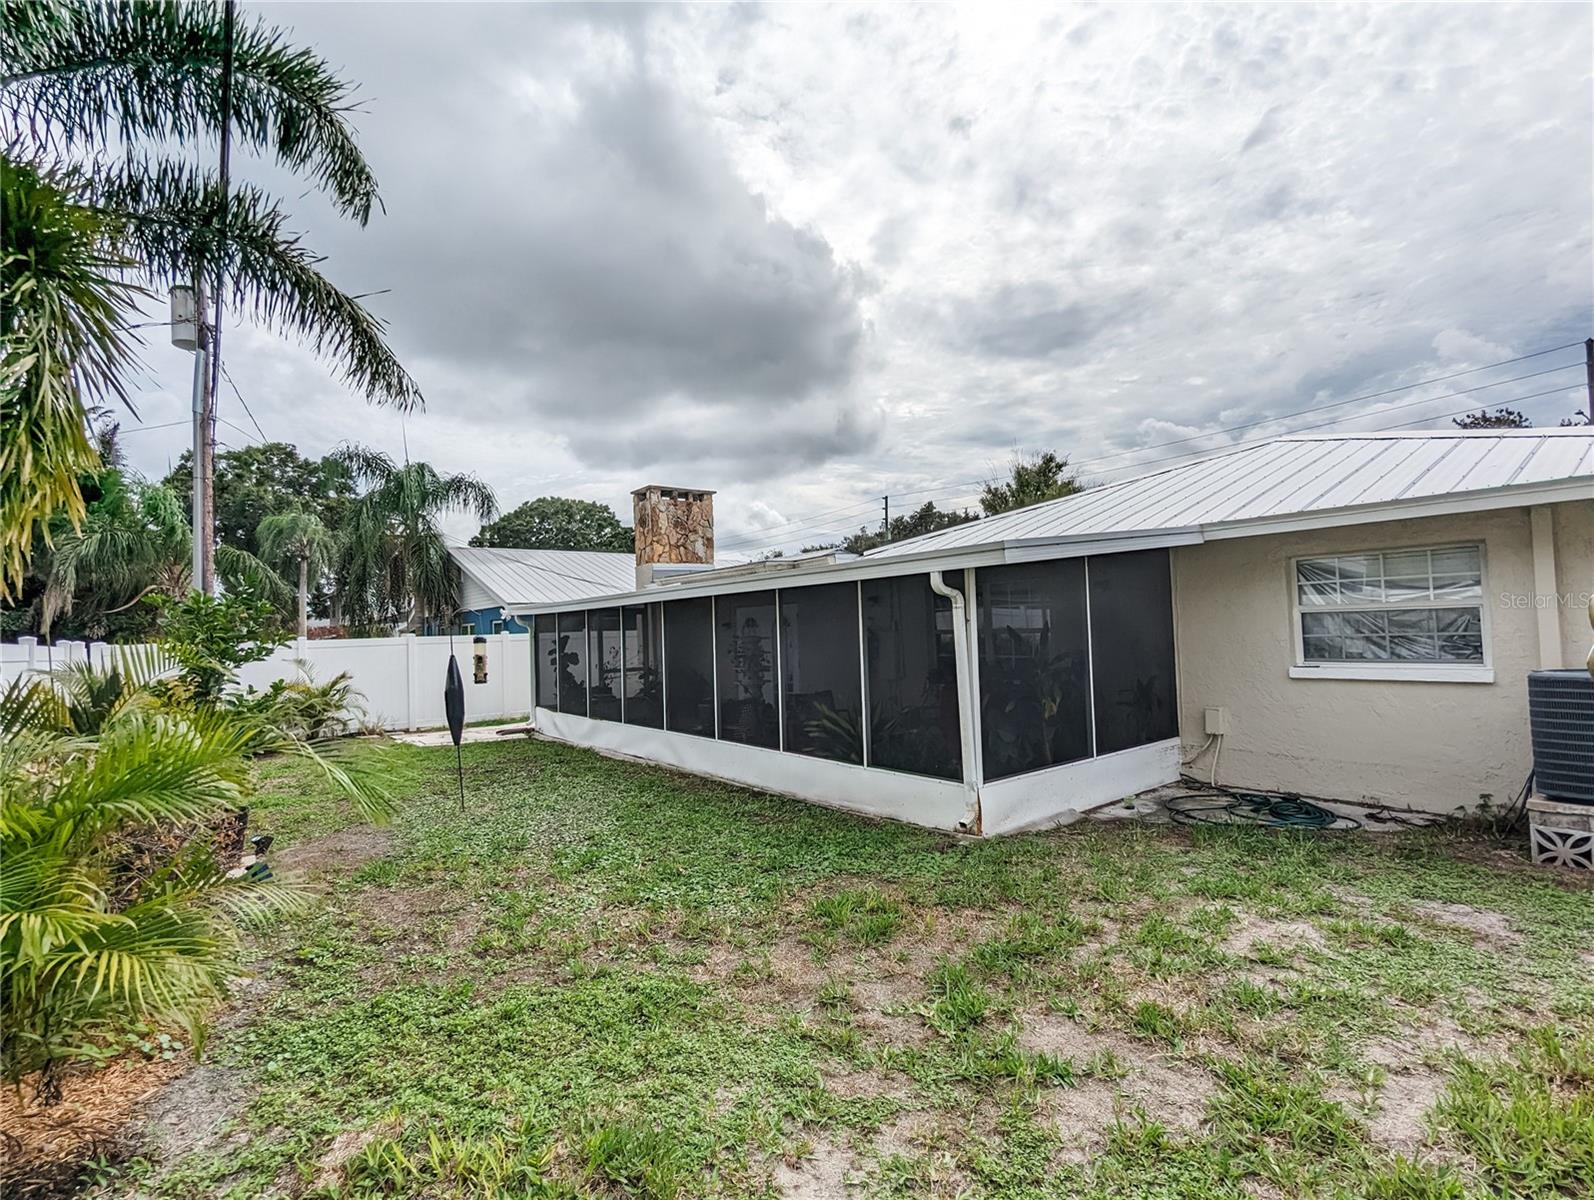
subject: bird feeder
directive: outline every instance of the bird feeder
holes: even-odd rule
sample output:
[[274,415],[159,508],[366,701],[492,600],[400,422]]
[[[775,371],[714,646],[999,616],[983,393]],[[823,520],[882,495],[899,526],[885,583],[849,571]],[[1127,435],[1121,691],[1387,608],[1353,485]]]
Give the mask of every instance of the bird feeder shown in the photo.
[[484,685],[488,680],[486,637],[481,635],[475,635],[473,641],[474,683]]

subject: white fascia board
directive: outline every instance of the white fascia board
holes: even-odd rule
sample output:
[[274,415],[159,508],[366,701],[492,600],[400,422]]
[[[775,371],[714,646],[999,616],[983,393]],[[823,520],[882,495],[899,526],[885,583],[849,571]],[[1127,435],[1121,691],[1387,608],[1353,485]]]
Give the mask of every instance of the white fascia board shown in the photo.
[[784,575],[667,584],[641,591],[549,604],[510,606],[517,616],[584,608],[598,608],[662,601],[882,578],[925,575],[934,570],[946,571],[1200,543],[1203,539],[1199,530],[1185,529],[1107,536],[1089,534],[1055,538],[1033,538],[874,559],[865,558],[842,563],[800,567]]
[[1202,527],[1206,539],[1211,540],[1267,535],[1435,516],[1451,515],[1585,499],[1594,501],[1594,478],[1578,478],[1541,484],[1532,484],[1402,500],[1354,508],[1342,508],[1207,524]]

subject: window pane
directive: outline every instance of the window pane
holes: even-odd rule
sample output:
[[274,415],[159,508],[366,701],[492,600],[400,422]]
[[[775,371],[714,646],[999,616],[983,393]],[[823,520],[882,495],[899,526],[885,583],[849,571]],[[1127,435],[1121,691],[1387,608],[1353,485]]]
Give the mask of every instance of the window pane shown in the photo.
[[585,614],[580,612],[558,614],[558,696],[560,712],[586,716],[587,712],[587,691]]
[[1387,635],[1387,614],[1382,612],[1347,612],[1340,614],[1343,634],[1379,638]]
[[1458,574],[1471,576],[1474,580],[1481,578],[1481,557],[1478,547],[1461,547],[1431,551],[1432,570],[1435,575],[1448,574]]
[[977,614],[982,744],[986,778],[995,779],[1089,757],[1091,750],[1090,700],[1084,559],[983,568],[976,572]]
[[1394,610],[1388,613],[1388,622],[1391,633],[1399,635],[1418,634],[1426,634],[1435,632],[1435,611],[1431,609],[1417,609],[1415,610]]
[[1357,556],[1343,556],[1337,559],[1338,576],[1342,583],[1348,580],[1376,579],[1382,574],[1379,555],[1359,555]]
[[536,706],[552,710],[557,708],[558,640],[555,614],[541,613],[534,617],[535,644],[534,649],[534,660],[536,684]]
[[1436,575],[1433,580],[1433,595],[1436,600],[1482,599],[1481,584],[1477,576],[1447,575]]
[[1385,590],[1381,579],[1343,579],[1340,584],[1340,594],[1342,603],[1349,605],[1376,604],[1382,603],[1385,597]]
[[1297,565],[1298,583],[1333,582],[1338,576],[1335,560],[1327,559],[1324,560],[1301,560]]
[[955,662],[952,639],[950,601],[934,593],[924,575],[865,581],[862,589],[865,627],[871,766],[952,779],[962,778]]
[[1308,583],[1299,586],[1299,600],[1302,607],[1332,605],[1339,602],[1338,585],[1333,583]]
[[1437,630],[1442,633],[1481,633],[1481,610],[1474,608],[1456,608],[1431,610]]
[[1389,658],[1388,639],[1347,636],[1344,640],[1344,655],[1347,661],[1379,661]]
[[1425,550],[1393,552],[1383,555],[1383,573],[1386,577],[1395,576],[1425,577],[1430,573],[1429,553]]
[[1483,658],[1481,634],[1444,634],[1439,636],[1439,658],[1444,661],[1480,662]]
[[1343,639],[1339,637],[1307,637],[1303,639],[1305,661],[1340,661],[1344,659]]
[[786,727],[785,750],[856,764],[863,763],[861,664],[859,650],[858,589],[854,583],[842,583],[780,591],[781,650],[780,657]]
[[1097,755],[1177,736],[1177,722],[1169,560],[1165,549],[1092,557],[1088,563]]
[[706,597],[663,603],[664,624],[666,727],[672,731],[710,737],[714,736],[712,621],[712,601]]
[[1390,637],[1390,657],[1395,660],[1408,661],[1435,661],[1438,657],[1438,640],[1436,636],[1428,634],[1395,634]]
[[589,663],[589,717],[617,722],[621,719],[622,657],[620,637],[620,610],[616,608],[588,611]]
[[622,610],[625,704],[622,718],[628,724],[658,728],[663,726],[662,675],[660,668],[660,605],[655,603],[644,606],[628,607]]
[[1396,603],[1430,599],[1429,581],[1427,576],[1421,577],[1386,577],[1384,581],[1385,594],[1388,601]]
[[717,630],[717,680],[721,739],[778,749],[780,734],[776,704],[775,595],[773,591],[718,596],[716,600]]

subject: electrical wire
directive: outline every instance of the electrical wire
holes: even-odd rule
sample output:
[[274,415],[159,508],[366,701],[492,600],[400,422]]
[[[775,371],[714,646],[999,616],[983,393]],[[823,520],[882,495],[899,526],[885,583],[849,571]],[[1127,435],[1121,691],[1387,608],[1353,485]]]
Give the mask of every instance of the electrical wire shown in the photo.
[[265,434],[231,375],[224,362],[221,368],[224,377],[247,414],[260,437],[263,444],[270,440]]
[[[1115,452],[1076,463],[1076,467],[1091,467],[1130,455],[1171,447],[1362,402],[1490,369],[1541,357],[1583,344],[1576,342],[1385,390],[1165,442]],[[1379,413],[1354,413],[1284,432],[1284,436],[1330,427],[1345,421],[1366,419],[1586,366],[1580,361],[1461,389],[1384,409]],[[1263,439],[1249,438],[1220,447],[1207,447],[1127,465],[1138,468],[1154,467],[1192,457],[1242,448]],[[937,497],[983,487],[989,480],[971,480],[958,483],[891,493],[892,498]],[[776,545],[798,540],[803,533],[834,532],[830,527],[814,523],[825,513],[787,523],[787,527],[795,525]],[[778,525],[755,535],[747,535],[721,543],[727,547],[753,544],[770,545],[764,536],[784,527]],[[1431,415],[1401,425],[1381,427],[1373,432],[1462,415],[1473,410],[1471,406],[1453,413]],[[1510,397],[1505,403],[1516,403],[1562,392],[1575,385]],[[854,506],[853,511],[866,511],[874,506],[870,503]]]

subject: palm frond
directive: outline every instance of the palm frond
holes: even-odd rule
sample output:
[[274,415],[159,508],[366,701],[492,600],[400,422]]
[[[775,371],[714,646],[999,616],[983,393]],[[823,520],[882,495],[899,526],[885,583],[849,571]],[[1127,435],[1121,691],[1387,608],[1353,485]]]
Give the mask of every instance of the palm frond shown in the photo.
[[280,606],[288,605],[293,599],[293,588],[269,565],[253,554],[222,542],[216,548],[216,564],[218,573],[230,590],[250,592]]
[[111,219],[75,205],[67,194],[79,184],[75,176],[51,176],[0,152],[0,227],[5,230],[5,248],[0,260],[0,600],[14,597],[32,551],[34,531],[59,512],[75,525],[86,512],[77,480],[100,464],[85,416],[86,409],[110,401],[127,402],[123,378],[135,358],[125,332],[125,314],[145,292],[120,276],[128,262],[105,250]]
[[[103,145],[114,136],[126,143],[214,140],[222,123],[219,83],[225,48],[223,7],[215,2],[70,4],[7,0],[0,39],[0,89],[13,133],[49,129],[65,148]],[[379,201],[375,177],[358,147],[349,117],[355,108],[352,89],[313,51],[289,47],[282,32],[257,19],[238,21],[233,37],[232,128],[235,143],[270,155],[289,170],[306,175],[328,192],[340,211],[364,224]]]
[[316,268],[320,260],[286,229],[287,216],[274,199],[252,185],[236,185],[228,195],[225,237],[221,231],[222,193],[214,174],[182,162],[131,159],[95,173],[87,193],[119,232],[122,252],[139,262],[150,277],[167,286],[223,272],[233,308],[259,323],[299,338],[341,371],[345,379],[373,401],[407,409],[422,403],[419,388],[385,342],[385,324],[361,304],[330,283]]

